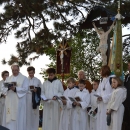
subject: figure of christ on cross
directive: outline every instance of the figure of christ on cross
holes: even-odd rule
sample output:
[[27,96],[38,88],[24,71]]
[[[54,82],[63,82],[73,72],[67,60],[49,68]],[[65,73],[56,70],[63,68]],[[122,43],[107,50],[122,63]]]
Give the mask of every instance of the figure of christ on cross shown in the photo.
[[100,40],[99,46],[98,46],[96,50],[97,52],[101,52],[102,62],[102,66],[107,65],[107,57],[106,53],[108,48],[108,46],[107,42],[109,33],[110,33],[114,26],[115,22],[116,21],[114,21],[109,30],[105,32],[103,29],[97,29],[97,27],[96,27],[94,22],[92,23],[95,29],[95,30],[99,36]]

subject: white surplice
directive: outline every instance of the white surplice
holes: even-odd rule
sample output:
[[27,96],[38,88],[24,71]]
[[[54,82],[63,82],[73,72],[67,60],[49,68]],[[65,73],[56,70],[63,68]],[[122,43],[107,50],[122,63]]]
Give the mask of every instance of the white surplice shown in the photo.
[[[27,112],[26,110],[27,114],[27,123],[26,130],[38,130],[39,124],[39,108],[37,105],[37,109],[33,109],[32,106],[32,93],[29,89],[28,91],[26,101],[27,101],[26,104],[27,102],[26,106],[27,110],[26,108]],[[28,80],[29,78],[29,86],[32,85],[36,87],[40,87],[41,89],[42,86],[41,81],[37,78],[36,77],[30,78],[29,76]]]
[[[50,100],[49,101],[45,101],[43,105],[44,105],[43,108],[43,119],[42,130],[57,130],[59,129],[60,113],[61,109],[60,107],[60,103],[58,101]],[[57,80],[53,80],[53,82],[48,81],[48,80],[43,83],[41,95],[43,94],[44,95],[49,99],[51,99],[55,96],[62,96],[64,91],[63,88],[62,84],[60,80],[56,79]]]
[[106,77],[108,78],[103,78],[102,83],[101,81],[97,90],[97,95],[101,96],[103,100],[101,101],[97,101],[98,105],[97,121],[98,127],[97,125],[98,130],[107,130],[107,124],[106,117],[107,119],[106,113],[107,109],[106,108],[109,100],[112,93],[112,88],[110,84],[110,77]]
[[79,89],[75,88],[70,89],[68,88],[67,88],[64,93],[63,95],[67,98],[67,104],[62,106],[64,107],[63,108],[61,112],[60,121],[59,130],[72,130],[71,125],[72,127],[72,113],[74,108],[72,107],[72,103],[68,98],[68,97],[72,97],[72,99],[75,95],[78,90],[79,92]]
[[75,97],[80,97],[82,101],[80,102],[81,106],[80,108],[80,106],[76,106],[73,110],[74,110],[72,114],[72,130],[89,130],[88,116],[87,112],[87,108],[90,102],[90,96],[89,92],[86,88],[84,89],[83,90],[83,91],[76,92]]
[[[98,106],[97,101],[97,97],[94,96],[95,93],[96,95],[96,91],[93,89],[90,95],[90,103],[91,109],[95,110]],[[92,118],[91,116],[90,119],[90,130],[98,130],[97,127],[97,119]]]
[[6,97],[5,99],[5,103],[3,119],[2,125],[10,129],[11,130],[26,130],[26,96],[28,89],[28,85],[29,83],[27,77],[26,77],[20,73],[19,72],[18,76],[13,76],[13,75],[9,77],[8,77],[6,81],[9,82],[17,82],[16,91],[17,92],[15,92],[11,90],[7,91]]
[[114,89],[114,91],[113,91],[110,99],[108,103],[107,108],[109,110],[111,109],[115,111],[112,111],[111,116],[111,123],[109,127],[108,125],[108,130],[121,130],[122,128],[122,124],[124,112],[124,107],[122,103],[123,103],[126,98],[126,92],[127,94],[126,89],[127,88],[121,87],[117,87],[119,88]]
[[1,80],[0,82],[0,125],[2,125],[3,114],[4,110],[5,98],[3,97],[1,97],[2,93],[2,88],[4,81],[5,80]]

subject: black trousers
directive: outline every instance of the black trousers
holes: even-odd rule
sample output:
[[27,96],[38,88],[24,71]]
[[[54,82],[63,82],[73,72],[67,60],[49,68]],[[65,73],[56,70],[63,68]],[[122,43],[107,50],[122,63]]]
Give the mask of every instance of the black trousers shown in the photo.
[[130,130],[130,107],[125,107],[124,116],[123,121],[122,130]]

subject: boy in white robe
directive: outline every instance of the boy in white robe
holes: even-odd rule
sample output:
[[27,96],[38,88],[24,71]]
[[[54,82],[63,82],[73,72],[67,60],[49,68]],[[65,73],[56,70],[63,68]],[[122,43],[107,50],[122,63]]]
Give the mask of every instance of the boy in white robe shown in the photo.
[[107,106],[107,114],[109,117],[108,124],[109,122],[108,126],[108,130],[121,130],[122,128],[122,124],[124,112],[124,108],[123,103],[126,98],[126,88],[122,86],[123,84],[120,78],[116,77],[113,77],[112,80],[112,86],[114,89],[113,91],[110,99]]
[[72,130],[89,130],[88,116],[87,112],[87,108],[90,102],[90,96],[89,91],[85,88],[86,84],[85,80],[79,80],[79,86],[78,84],[79,88],[79,90],[77,93],[76,91],[75,98],[78,97],[82,100],[78,102],[73,102],[72,106],[76,108],[73,109],[72,118]]
[[4,110],[5,100],[5,93],[3,93],[2,89],[3,83],[7,80],[5,79],[9,76],[9,72],[7,71],[3,71],[1,75],[3,80],[0,81],[0,125],[2,125],[3,114]]
[[[27,119],[26,126],[27,124],[26,129],[29,130],[38,130],[39,124],[39,107],[40,103],[41,89],[42,85],[40,80],[38,78],[34,77],[35,72],[35,68],[31,66],[27,68],[27,70],[29,77],[28,76],[29,84],[29,89],[27,95],[26,101],[27,109],[26,108],[27,112]],[[30,86],[34,86],[34,89],[32,90],[30,90]],[[34,98],[38,97],[38,98],[37,102],[36,99]]]
[[[93,83],[93,89],[90,95],[90,105],[91,109],[95,112],[96,115],[97,113],[97,108],[98,106],[97,101],[97,97],[93,95],[97,94],[96,93],[96,91],[98,87],[100,81],[98,80],[94,80]],[[97,119],[94,118],[90,116],[90,130],[98,130],[97,125]]]
[[6,127],[11,130],[26,130],[26,94],[28,90],[28,79],[18,71],[20,70],[18,65],[15,64],[11,66],[12,72],[12,76],[8,77],[6,80],[7,82],[11,82],[10,86],[7,88],[7,92],[5,100],[4,112],[2,125]]
[[60,115],[61,111],[60,103],[57,101],[55,96],[62,96],[64,91],[63,88],[61,81],[56,78],[56,72],[54,68],[50,68],[46,71],[48,75],[48,80],[46,80],[43,84],[42,89],[41,96],[43,95],[49,100],[44,101],[43,106],[43,119],[42,130],[59,130]]
[[76,81],[74,80],[75,79],[70,77],[67,81],[68,88],[65,90],[63,96],[65,96],[67,100],[62,100],[63,104],[63,107],[61,112],[60,121],[59,130],[71,130],[72,122],[72,114],[74,107],[73,109],[72,102],[67,98],[70,97],[74,97],[77,91],[78,91],[80,90],[76,88],[75,85]]

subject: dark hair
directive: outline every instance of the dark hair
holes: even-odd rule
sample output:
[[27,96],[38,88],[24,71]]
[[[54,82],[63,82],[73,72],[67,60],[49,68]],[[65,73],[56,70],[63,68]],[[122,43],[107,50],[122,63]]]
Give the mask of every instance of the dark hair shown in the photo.
[[7,73],[9,74],[9,72],[5,70],[5,72],[4,70],[1,74],[1,78],[2,77]]
[[99,84],[100,82],[100,80],[96,79],[92,81],[95,82]]
[[28,73],[30,71],[34,71],[35,73],[35,68],[32,66],[31,66],[27,68]]
[[67,84],[71,82],[74,83],[76,83],[75,79],[72,77],[71,77],[67,79]]
[[86,80],[80,79],[79,82],[79,84],[83,84],[86,85]]
[[123,81],[118,77],[114,77],[111,79],[115,79],[118,83],[117,87],[122,86],[123,85]]
[[128,63],[130,63],[130,59],[129,58]]
[[57,71],[53,68],[48,68],[46,71],[47,74],[53,73],[54,75],[56,72]]
[[102,77],[109,76],[110,76],[111,72],[110,68],[108,67],[110,66],[104,65],[106,66],[102,66],[101,71],[101,75]]

